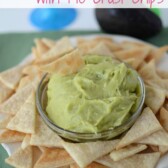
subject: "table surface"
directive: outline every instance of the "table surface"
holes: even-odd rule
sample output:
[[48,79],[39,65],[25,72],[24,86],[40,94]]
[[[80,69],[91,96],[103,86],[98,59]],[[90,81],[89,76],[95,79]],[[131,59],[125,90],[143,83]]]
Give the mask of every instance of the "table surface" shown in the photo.
[[[4,70],[15,65],[25,58],[25,56],[31,52],[31,48],[33,45],[33,39],[38,37],[45,37],[55,39],[55,40],[63,36],[70,36],[81,35],[102,33],[98,31],[65,31],[57,32],[59,31],[55,32],[48,32],[28,33],[16,33],[0,34],[0,71]],[[161,33],[154,37],[149,39],[146,39],[146,41],[158,46],[164,45],[168,43],[168,28],[165,28]],[[6,164],[5,165],[4,160],[7,156],[7,154],[5,150],[0,145],[0,168],[12,168]]]

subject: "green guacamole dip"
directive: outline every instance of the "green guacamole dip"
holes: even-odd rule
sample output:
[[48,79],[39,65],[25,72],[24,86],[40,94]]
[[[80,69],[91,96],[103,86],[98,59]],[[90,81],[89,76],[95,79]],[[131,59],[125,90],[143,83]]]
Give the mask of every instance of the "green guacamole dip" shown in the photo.
[[120,125],[128,119],[132,114],[135,110],[139,102],[139,98],[140,94],[139,89],[139,82],[137,78],[137,73],[133,70],[129,68],[124,64],[110,57],[94,55],[84,56],[85,65],[78,73],[65,76],[61,76],[58,74],[53,74],[49,80],[47,93],[48,101],[46,110],[49,117],[54,123],[63,128],[71,131],[83,133],[95,133],[110,129]]

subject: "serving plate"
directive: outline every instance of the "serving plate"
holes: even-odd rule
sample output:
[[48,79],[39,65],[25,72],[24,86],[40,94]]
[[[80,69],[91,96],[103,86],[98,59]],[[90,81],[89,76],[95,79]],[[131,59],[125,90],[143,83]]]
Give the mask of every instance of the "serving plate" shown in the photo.
[[[138,39],[127,36],[119,35],[115,35],[95,34],[93,35],[89,35],[79,36],[81,37],[87,39],[89,39],[94,38],[100,36],[104,36],[111,37],[114,41],[119,42],[125,41],[140,42],[144,43],[148,44],[147,43]],[[11,144],[2,144],[2,145],[5,149],[7,151],[8,155],[10,155],[20,147],[21,143],[13,143]],[[168,168],[168,154],[166,155],[164,155],[160,160],[157,166],[155,167],[158,168]],[[162,70],[167,70],[168,72],[168,55],[166,54],[164,58],[161,61],[158,66],[158,68]],[[32,59],[32,55],[28,55],[23,61],[23,62],[20,63],[23,64],[26,62],[30,61]],[[78,36],[72,36],[74,37],[70,37],[71,42],[75,45],[76,43],[76,39]],[[0,113],[0,119],[4,118],[3,117],[2,113],[1,115]]]

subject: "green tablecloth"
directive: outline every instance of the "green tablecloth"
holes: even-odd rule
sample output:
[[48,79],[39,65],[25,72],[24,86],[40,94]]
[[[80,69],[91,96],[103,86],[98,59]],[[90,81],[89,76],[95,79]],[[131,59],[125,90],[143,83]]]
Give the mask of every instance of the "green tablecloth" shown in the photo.
[[[4,34],[0,34],[0,71],[1,71],[15,65],[21,61],[25,56],[31,52],[31,48],[33,45],[33,40],[34,38],[45,37],[55,39],[57,39],[63,36],[69,36],[80,35],[101,33],[102,32],[80,31],[63,31],[61,32],[48,32],[28,33],[16,33]],[[165,28],[161,33],[154,37],[146,40],[147,41],[154,44],[159,46],[163,45],[168,44],[168,28]],[[4,149],[0,145],[0,168],[10,168],[10,166],[6,165],[3,160],[7,157],[7,154]]]

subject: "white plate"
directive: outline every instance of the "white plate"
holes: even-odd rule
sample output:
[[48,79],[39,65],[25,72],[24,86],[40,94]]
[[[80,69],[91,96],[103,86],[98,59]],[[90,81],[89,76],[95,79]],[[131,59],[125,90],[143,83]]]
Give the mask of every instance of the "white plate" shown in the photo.
[[[95,34],[93,35],[86,35],[81,37],[88,39],[89,39],[99,36],[106,36],[111,37],[114,41],[118,42],[127,41],[136,41],[146,43],[142,41],[131,37],[119,35],[113,35]],[[12,144],[2,144],[2,145],[10,156],[20,145],[20,143],[14,143]],[[160,159],[160,160],[156,168],[168,168],[168,154],[164,156]],[[168,55],[166,56],[162,59],[162,60],[159,65],[159,68],[163,70],[168,70]],[[77,36],[74,36],[70,38],[72,42],[75,46],[76,43],[76,40]],[[24,62],[29,60],[30,58],[31,60],[31,56],[30,55],[25,58]],[[1,118],[4,116],[0,115],[0,119]]]

